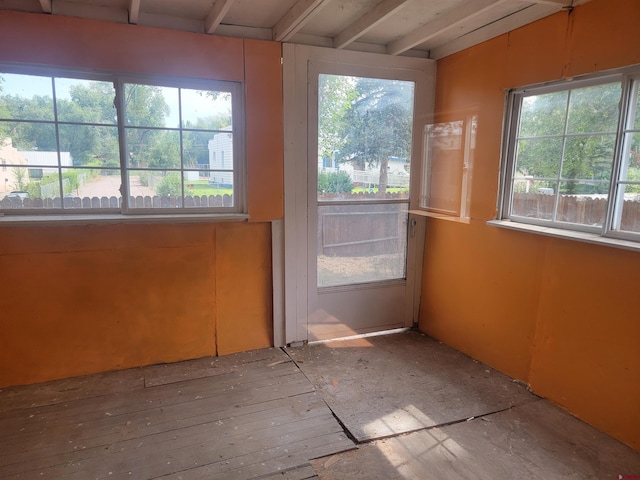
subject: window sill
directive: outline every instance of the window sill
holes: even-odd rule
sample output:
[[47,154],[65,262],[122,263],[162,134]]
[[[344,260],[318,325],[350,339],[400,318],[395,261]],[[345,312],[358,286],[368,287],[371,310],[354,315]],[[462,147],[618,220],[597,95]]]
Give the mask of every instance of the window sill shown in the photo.
[[131,215],[115,214],[78,214],[56,215],[27,215],[19,216],[0,214],[0,227],[23,226],[85,225],[106,224],[148,224],[171,223],[195,223],[218,222],[243,222],[249,219],[249,214],[183,214]]
[[511,230],[522,231],[551,237],[577,241],[587,243],[623,249],[640,252],[640,243],[627,240],[610,238],[591,233],[553,228],[514,222],[507,220],[491,220],[486,223],[488,225]]
[[469,224],[471,223],[471,219],[467,217],[462,217],[433,212],[424,210],[409,210],[409,213],[412,214],[449,221],[460,223]]

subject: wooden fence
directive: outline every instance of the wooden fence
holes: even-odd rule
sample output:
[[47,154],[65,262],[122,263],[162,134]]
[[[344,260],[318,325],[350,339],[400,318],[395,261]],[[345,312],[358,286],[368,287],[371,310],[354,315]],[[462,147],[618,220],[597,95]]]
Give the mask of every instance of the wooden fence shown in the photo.
[[[6,196],[0,203],[0,209],[57,209],[61,208],[70,209],[116,209],[121,208],[122,201],[121,197],[72,197],[38,198],[34,199]],[[168,209],[185,207],[186,208],[219,207],[233,207],[233,195],[209,195],[180,197],[164,195],[160,196],[129,196],[129,208],[164,208]]]
[[[607,202],[605,198],[575,195],[561,195],[558,200],[557,221],[596,226],[602,225],[606,216]],[[514,193],[512,210],[512,214],[518,216],[548,220],[552,220],[554,206],[556,199],[555,195],[532,193]],[[640,232],[640,201],[624,200],[621,222],[621,230],[625,231]]]
[[383,195],[373,192],[333,193],[319,193],[318,200],[322,201],[341,200],[367,200],[382,199],[409,200],[409,191],[403,191],[401,192],[388,192]]
[[317,255],[342,256],[365,256],[403,253],[406,244],[408,215],[405,204],[377,204],[375,205],[324,205],[318,208]]

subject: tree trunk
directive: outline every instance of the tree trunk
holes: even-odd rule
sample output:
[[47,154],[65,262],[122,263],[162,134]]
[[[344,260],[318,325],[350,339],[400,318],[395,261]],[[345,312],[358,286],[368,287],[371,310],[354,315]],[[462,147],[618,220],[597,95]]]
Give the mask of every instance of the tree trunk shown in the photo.
[[377,196],[381,198],[385,198],[386,194],[388,179],[388,157],[384,156],[380,161],[380,172],[378,188],[378,192]]

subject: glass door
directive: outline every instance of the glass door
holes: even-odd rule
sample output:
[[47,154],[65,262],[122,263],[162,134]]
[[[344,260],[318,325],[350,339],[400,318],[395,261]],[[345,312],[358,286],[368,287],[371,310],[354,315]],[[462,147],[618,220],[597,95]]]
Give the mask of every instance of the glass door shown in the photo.
[[381,71],[352,74],[342,73],[350,67],[322,63],[310,68],[308,181],[309,195],[308,230],[309,246],[309,341],[320,340],[409,326],[412,322],[411,315],[413,279],[406,266],[415,260],[409,257],[410,245],[414,237],[409,211],[414,150],[414,112],[416,80],[395,78],[394,72]]

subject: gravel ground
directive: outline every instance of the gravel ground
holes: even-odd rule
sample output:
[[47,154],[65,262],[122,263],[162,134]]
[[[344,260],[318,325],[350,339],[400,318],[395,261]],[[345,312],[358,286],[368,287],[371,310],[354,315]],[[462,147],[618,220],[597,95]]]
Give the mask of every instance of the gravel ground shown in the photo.
[[400,278],[405,278],[405,262],[403,254],[386,254],[371,256],[349,257],[318,256],[318,286],[325,286],[342,285],[354,283],[361,283]]
[[[121,177],[116,175],[111,175],[107,176],[98,176],[92,179],[88,182],[84,184],[77,190],[76,195],[80,197],[103,197],[120,196],[119,190],[121,183]],[[133,196],[154,196],[156,193],[151,188],[141,185],[137,176],[131,176],[131,192]]]

